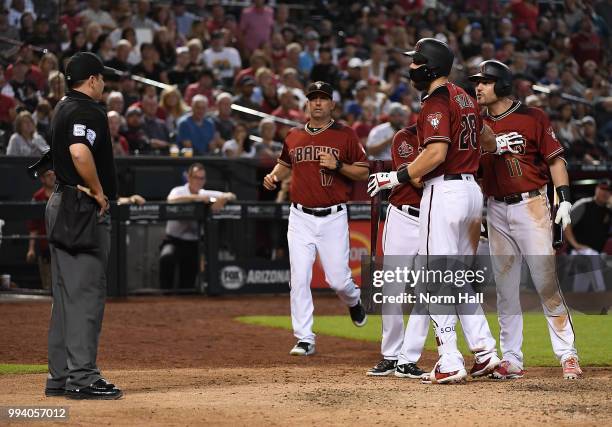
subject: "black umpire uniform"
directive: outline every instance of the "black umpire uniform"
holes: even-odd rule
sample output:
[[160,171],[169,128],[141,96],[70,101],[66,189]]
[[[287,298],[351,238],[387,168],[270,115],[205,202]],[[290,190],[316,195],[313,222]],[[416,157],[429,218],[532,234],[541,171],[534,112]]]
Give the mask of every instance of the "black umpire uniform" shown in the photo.
[[[106,295],[106,271],[110,248],[110,215],[107,210],[103,215],[91,215],[93,249],[81,250],[50,243],[52,271],[53,303],[48,339],[48,355],[49,373],[45,391],[47,396],[65,395],[69,398],[84,399],[115,399],[121,397],[122,392],[102,377],[96,363],[99,336],[103,317]],[[71,89],[56,107],[51,127],[51,153],[58,184],[46,207],[46,218],[47,230],[51,230],[60,223],[63,214],[62,197],[66,204],[71,191],[92,202],[77,190],[77,185],[88,186],[77,170],[70,149],[73,144],[82,144],[90,150],[104,195],[112,200],[117,196],[116,178],[112,146],[105,107],[100,102],[74,87],[82,88],[81,83],[91,84],[101,94],[104,82],[99,79],[115,71],[105,67],[99,57],[89,52],[81,52],[72,57],[66,67],[66,79]],[[98,204],[94,202],[93,210],[99,212]]]

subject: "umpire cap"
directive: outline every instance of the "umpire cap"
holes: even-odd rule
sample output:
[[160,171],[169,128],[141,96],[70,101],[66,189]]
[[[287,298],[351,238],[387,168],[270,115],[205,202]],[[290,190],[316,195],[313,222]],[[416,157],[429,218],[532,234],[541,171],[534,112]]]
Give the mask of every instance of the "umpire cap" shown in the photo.
[[105,67],[101,59],[96,54],[89,52],[79,52],[71,57],[66,67],[66,80],[70,86],[77,82],[88,79],[91,76],[101,74],[105,76],[112,76],[121,73],[114,69],[109,67]]
[[469,77],[470,81],[476,82],[484,80],[495,81],[494,90],[497,97],[504,97],[510,95],[512,90],[512,79],[513,77],[510,68],[501,62],[496,60],[488,60],[480,63],[480,72]]
[[449,75],[454,61],[454,54],[447,44],[439,40],[432,38],[423,38],[418,41],[413,51],[404,52],[404,55],[409,56],[413,58],[413,62],[417,65],[425,64],[432,74],[433,78]]

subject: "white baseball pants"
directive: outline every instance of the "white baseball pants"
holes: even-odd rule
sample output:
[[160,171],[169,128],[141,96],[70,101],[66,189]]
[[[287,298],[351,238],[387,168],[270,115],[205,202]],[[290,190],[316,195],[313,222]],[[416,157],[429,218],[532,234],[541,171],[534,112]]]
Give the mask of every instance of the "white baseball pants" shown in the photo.
[[552,223],[544,186],[542,195],[524,200],[512,205],[497,201],[490,197],[488,201],[487,217],[489,244],[497,290],[498,317],[500,326],[500,345],[503,358],[522,368],[523,364],[522,344],[523,336],[523,319],[520,305],[519,294],[522,260],[524,255],[535,287],[540,297],[546,319],[554,353],[560,361],[577,354],[574,344],[574,333],[569,313],[559,287],[552,241]]
[[337,294],[343,303],[349,306],[355,306],[360,298],[360,290],[353,281],[349,264],[349,234],[347,208],[343,204],[343,210],[323,217],[317,217],[303,212],[291,205],[287,233],[291,272],[290,287],[290,299],[292,323],[294,335],[298,340],[311,343],[315,343],[315,335],[312,330],[313,322],[313,302],[311,290],[312,269],[317,252],[322,265],[327,283]]

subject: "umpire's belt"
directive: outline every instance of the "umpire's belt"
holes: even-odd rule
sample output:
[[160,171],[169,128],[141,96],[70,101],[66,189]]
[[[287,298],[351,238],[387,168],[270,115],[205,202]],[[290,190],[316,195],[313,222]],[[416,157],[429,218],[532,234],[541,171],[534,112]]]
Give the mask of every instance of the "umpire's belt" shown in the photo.
[[504,202],[509,205],[516,204],[522,201],[535,197],[540,196],[541,194],[540,190],[532,190],[532,191],[521,193],[517,193],[506,196],[500,197],[494,197],[494,201],[495,200],[499,202]]
[[312,215],[318,217],[324,217],[334,213],[340,212],[344,209],[342,204],[336,205],[326,208],[309,208],[295,202],[291,204],[295,208],[307,214]]
[[410,205],[392,205],[396,208],[402,211],[407,214],[418,218],[419,216],[419,212],[420,212],[419,208],[414,207]]

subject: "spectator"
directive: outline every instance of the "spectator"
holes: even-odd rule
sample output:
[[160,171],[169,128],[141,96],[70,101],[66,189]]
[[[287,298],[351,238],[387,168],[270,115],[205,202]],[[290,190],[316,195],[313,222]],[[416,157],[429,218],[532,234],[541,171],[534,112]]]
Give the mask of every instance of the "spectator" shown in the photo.
[[97,22],[89,22],[85,28],[86,50],[90,51],[96,42],[98,38],[103,32],[102,26]]
[[189,53],[190,62],[189,63],[189,67],[196,67],[199,69],[204,67],[203,58],[202,60],[203,47],[202,42],[197,38],[192,38],[188,41],[187,45]]
[[115,111],[109,111],[107,114],[114,156],[125,156],[129,155],[129,145],[125,137],[120,134],[120,131],[123,121],[122,115]]
[[[164,289],[192,289],[198,286],[195,282],[198,271],[199,259],[199,250],[198,245],[201,238],[197,221],[177,220],[167,221],[166,230],[166,237],[161,246],[160,253],[160,287]],[[206,182],[206,172],[202,164],[194,163],[189,168],[187,174],[187,181],[185,185],[176,187],[171,190],[167,198],[168,203],[190,203],[199,202],[212,204],[211,208],[215,211],[222,209],[228,201],[233,201],[237,197],[232,193],[227,193],[203,189]],[[177,282],[174,277],[178,276]]]
[[108,94],[106,101],[108,111],[114,111],[121,115],[122,115],[125,109],[125,105],[124,98],[122,92],[117,91],[113,91]]
[[[50,254],[47,238],[42,237],[47,235],[44,219],[28,221],[27,226],[30,238],[26,257],[26,261],[31,264],[36,262],[38,265],[42,289],[51,290],[51,277]],[[39,202],[47,202],[55,189],[56,177],[53,170],[49,170],[40,176],[40,180],[42,187],[33,194],[32,201]]]
[[213,118],[216,129],[219,133],[221,138],[225,141],[231,139],[234,133],[234,129],[236,125],[236,121],[233,119],[231,107],[232,103],[232,94],[224,92],[217,96],[216,100],[217,104],[217,111]]
[[189,68],[190,63],[189,48],[183,46],[176,48],[176,62],[172,68],[167,73],[170,84],[177,86],[180,91],[183,92],[191,82],[197,80],[197,74],[194,70]]
[[86,44],[86,40],[84,32],[82,29],[77,29],[72,33],[71,38],[70,44],[67,50],[64,51],[61,56],[62,69],[65,69],[66,62],[70,58],[75,54],[79,52],[87,50]]
[[199,94],[193,97],[191,105],[192,112],[182,117],[178,122],[178,126],[177,143],[180,148],[192,148],[194,154],[198,155],[213,154],[217,149],[221,148],[222,141],[217,132],[213,120],[206,116],[208,105],[208,98],[203,95]]
[[366,147],[369,135],[371,131],[378,123],[376,111],[376,104],[370,101],[366,101],[363,106],[361,114],[359,118],[352,126],[356,133],[363,147]]
[[555,132],[557,137],[566,149],[573,146],[576,141],[580,138],[578,127],[575,120],[573,118],[573,111],[571,103],[563,103],[559,109],[559,117],[555,124],[556,128]]
[[10,4],[9,15],[8,19],[10,25],[17,28],[22,29],[23,19],[23,15],[28,15],[32,23],[35,18],[33,8],[26,9],[26,5],[24,0],[12,0]]
[[318,60],[319,36],[317,32],[312,30],[306,34],[305,39],[305,47],[303,51],[299,54],[298,70],[302,75],[306,76],[310,75],[312,69]]
[[367,152],[371,159],[384,160],[391,160],[391,146],[395,133],[407,125],[408,114],[406,107],[398,103],[392,103],[389,109],[389,121],[378,125],[373,128],[369,134],[366,146]]
[[[234,100],[234,104],[244,107],[259,111],[260,110],[260,106],[251,100],[255,86],[255,80],[250,76],[246,75],[240,80],[238,90],[239,88],[239,95]],[[253,127],[259,119],[257,116],[243,112],[238,112],[237,116],[240,121],[250,123],[249,128]]]
[[51,53],[45,53],[41,58],[38,64],[38,69],[32,77],[37,85],[38,90],[44,93],[48,92],[48,85],[49,77],[50,73],[59,69],[58,59],[55,54]]
[[550,62],[546,64],[545,70],[546,68],[545,74],[543,78],[539,80],[539,83],[543,85],[549,86],[553,85],[557,87],[561,85],[561,81],[559,77],[559,69],[557,64],[553,62]]
[[[132,46],[130,42],[125,39],[120,39],[116,46],[115,52],[113,57],[105,62],[105,66],[124,72],[128,72],[131,70],[132,66],[129,61],[129,57],[132,50]],[[110,76],[109,81],[119,81],[120,77],[118,76]]]
[[46,97],[50,104],[52,108],[55,108],[55,105],[64,97],[65,93],[65,80],[64,76],[61,72],[57,71],[50,71],[48,79],[48,93]]
[[323,81],[335,85],[338,78],[338,69],[332,61],[332,52],[330,47],[321,47],[319,50],[319,58],[318,63],[313,66],[310,75],[310,81]]
[[87,24],[91,22],[96,22],[100,24],[103,30],[112,31],[116,27],[116,23],[112,17],[108,12],[101,9],[101,0],[87,0],[88,7],[77,15]]
[[139,154],[146,154],[150,152],[151,148],[147,137],[143,128],[143,114],[141,108],[132,106],[133,107],[128,108],[125,115],[126,125],[120,130],[120,134],[126,139],[129,147],[130,153]]
[[608,156],[607,149],[597,138],[597,129],[595,121],[592,116],[585,116],[580,122],[580,139],[574,144],[572,152],[577,159],[582,162],[588,164],[598,164],[606,160]]
[[150,32],[150,36],[149,40],[152,40],[153,33],[159,28],[158,24],[150,18],[148,17],[150,10],[150,0],[136,0],[136,12],[132,18],[132,27],[136,29],[143,30],[147,30]]
[[[14,98],[4,94],[0,92],[0,129],[4,131],[7,135],[13,133],[13,123],[17,115],[16,108],[17,104]],[[3,146],[6,140],[2,141]]]
[[276,135],[276,124],[272,118],[264,118],[259,125],[259,130],[261,141],[255,143],[256,158],[275,160],[279,157],[283,147],[282,143],[274,140],[274,136]]
[[42,136],[48,145],[51,141],[50,128],[51,120],[53,111],[51,105],[47,99],[42,98],[38,103],[35,111],[32,116],[34,121],[36,125],[36,130],[40,136]]
[[185,5],[183,0],[173,0],[172,4],[174,16],[176,21],[178,33],[185,37],[187,36],[191,29],[193,22],[199,20],[197,16],[190,12],[186,10]]
[[374,43],[371,47],[371,51],[370,58],[363,63],[363,67],[365,74],[367,78],[374,78],[382,82],[385,76],[385,72],[387,65],[387,61],[385,48],[382,44],[378,43]]
[[66,0],[62,5],[62,11],[63,13],[60,17],[60,23],[66,26],[69,32],[70,37],[78,28],[82,26],[83,21],[82,17],[78,13],[78,5],[77,0]]
[[171,87],[163,90],[161,94],[159,107],[164,111],[166,118],[165,124],[167,128],[171,133],[175,133],[177,129],[177,122],[182,116],[189,112],[189,108],[183,99],[179,91],[176,87]]
[[[298,99],[291,90],[285,90],[279,95],[280,106],[271,113],[273,116],[289,120],[298,123],[305,123],[307,119],[305,114],[298,109]],[[284,140],[292,126],[282,124],[278,126],[276,136],[278,140]]]
[[36,132],[36,125],[32,116],[28,111],[21,111],[17,116],[15,120],[15,132],[10,138],[7,149],[7,155],[14,156],[21,156],[40,157],[44,153],[49,150],[49,146],[41,135]]
[[12,69],[12,77],[9,83],[15,96],[16,101],[19,103],[29,111],[33,113],[38,101],[38,89],[35,83],[31,80],[26,78],[30,66],[22,59],[18,57]]
[[265,5],[265,0],[253,0],[253,5],[242,10],[239,27],[239,33],[241,37],[241,43],[245,55],[249,55],[255,50],[260,48],[265,44],[269,42],[274,24],[274,14],[272,9]]
[[185,91],[185,101],[189,104],[191,104],[192,100],[195,95],[202,95],[206,97],[209,105],[213,106],[215,103],[215,99],[217,91],[214,87],[214,75],[212,71],[208,69],[201,69],[198,74],[196,82],[188,85]]
[[249,137],[249,133],[247,128],[243,123],[239,123],[234,127],[233,138],[223,143],[222,152],[225,158],[253,158],[255,155],[255,148],[253,142]]
[[138,42],[136,38],[136,34],[134,29],[132,27],[128,27],[122,31],[121,35],[121,39],[128,40],[132,47],[132,50],[131,50],[127,60],[130,65],[134,66],[140,63],[142,58],[141,57],[140,49],[138,47]]
[[108,33],[102,33],[97,39],[93,45],[91,51],[96,54],[105,62],[109,61],[115,57],[115,54],[111,40]]
[[147,95],[142,97],[142,110],[144,114],[143,130],[149,141],[149,144],[151,148],[158,151],[167,152],[170,141],[170,137],[168,129],[165,124],[165,122],[158,118],[156,114],[159,107],[158,100],[156,95]]
[[167,27],[161,26],[155,33],[153,39],[153,44],[160,57],[160,61],[162,62],[164,68],[167,69],[172,67],[176,61],[176,47],[172,39],[169,31]]
[[239,53],[235,48],[224,46],[225,40],[225,36],[223,30],[219,30],[212,33],[211,40],[211,47],[205,50],[203,54],[203,61],[205,66],[214,71],[225,87],[230,88],[233,84],[236,73],[240,70],[242,65]]
[[601,62],[602,58],[603,43],[601,38],[593,29],[593,25],[590,17],[583,17],[580,23],[580,31],[575,34],[571,37],[571,53],[580,66],[587,60],[592,60],[598,64]]
[[[7,9],[0,7],[0,36],[10,39],[15,40],[19,40],[20,36],[19,31],[15,26],[10,25],[8,17],[9,13]],[[13,48],[13,44],[5,42],[0,42],[0,48],[3,53]]]
[[267,67],[267,60],[265,56],[262,51],[255,51],[251,56],[249,62],[250,66],[247,68],[241,70],[236,76],[234,80],[234,85],[238,86],[243,77],[248,76],[255,78],[256,73],[260,68]]
[[141,62],[132,68],[132,74],[140,75],[146,78],[160,82],[168,83],[168,80],[166,72],[164,68],[159,61],[159,54],[152,43],[142,43],[140,48],[141,56]]

